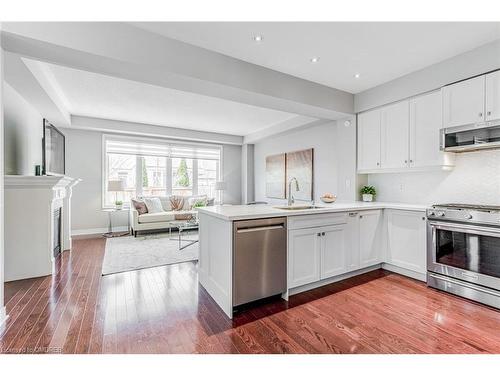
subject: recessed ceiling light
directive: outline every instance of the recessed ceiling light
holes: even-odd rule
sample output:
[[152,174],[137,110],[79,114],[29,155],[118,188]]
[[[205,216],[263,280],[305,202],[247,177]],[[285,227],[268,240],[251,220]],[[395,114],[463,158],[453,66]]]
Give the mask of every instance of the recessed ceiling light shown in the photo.
[[256,42],[262,42],[263,38],[263,36],[261,35],[255,35],[254,37],[253,35],[253,40]]
[[358,79],[359,77],[360,79],[360,75],[361,74],[358,73],[354,74],[354,78]]
[[311,63],[316,63],[321,59],[318,57],[312,57],[310,60]]

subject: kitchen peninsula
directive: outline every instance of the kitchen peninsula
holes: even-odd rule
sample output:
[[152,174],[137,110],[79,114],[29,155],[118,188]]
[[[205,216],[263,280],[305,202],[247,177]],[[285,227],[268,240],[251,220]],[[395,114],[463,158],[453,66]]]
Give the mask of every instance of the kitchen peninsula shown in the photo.
[[[234,308],[244,303],[274,294],[281,294],[284,299],[291,295],[370,271],[380,267],[424,281],[426,277],[426,249],[425,214],[426,206],[396,203],[375,202],[371,203],[351,202],[317,206],[311,208],[290,210],[286,206],[254,205],[215,206],[199,208],[200,236],[199,281],[227,315],[232,318]],[[245,263],[247,267],[240,267],[244,274],[238,268],[239,263]]]

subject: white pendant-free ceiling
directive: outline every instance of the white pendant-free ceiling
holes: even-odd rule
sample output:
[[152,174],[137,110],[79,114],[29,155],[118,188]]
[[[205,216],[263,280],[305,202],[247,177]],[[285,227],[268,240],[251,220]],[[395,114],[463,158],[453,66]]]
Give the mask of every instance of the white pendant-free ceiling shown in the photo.
[[[357,93],[473,49],[487,43],[500,38],[500,23],[472,22],[377,22],[300,22],[141,22],[134,25],[146,30],[282,72],[353,93]],[[262,37],[260,41],[255,40],[256,36]]]
[[263,130],[298,116],[295,114],[278,111],[216,98],[162,87],[85,71],[38,62],[49,69],[58,87],[59,94],[63,97],[70,113],[74,115],[109,119],[165,126],[243,136]]

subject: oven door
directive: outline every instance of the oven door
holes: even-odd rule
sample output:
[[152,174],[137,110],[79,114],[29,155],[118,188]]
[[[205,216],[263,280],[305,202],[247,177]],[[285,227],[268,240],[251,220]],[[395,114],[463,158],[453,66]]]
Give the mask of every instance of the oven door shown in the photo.
[[427,240],[427,262],[429,271],[495,289],[500,291],[500,228],[434,221],[428,221]]

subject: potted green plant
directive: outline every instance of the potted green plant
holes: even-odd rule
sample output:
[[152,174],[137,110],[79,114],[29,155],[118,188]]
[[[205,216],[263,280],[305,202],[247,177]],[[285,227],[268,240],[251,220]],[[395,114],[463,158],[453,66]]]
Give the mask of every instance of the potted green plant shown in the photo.
[[374,186],[368,185],[366,185],[361,188],[360,192],[362,196],[362,200],[365,202],[372,202],[374,198],[376,195],[376,190]]
[[115,203],[115,207],[117,210],[121,210],[123,207],[123,201],[119,200],[116,200]]

